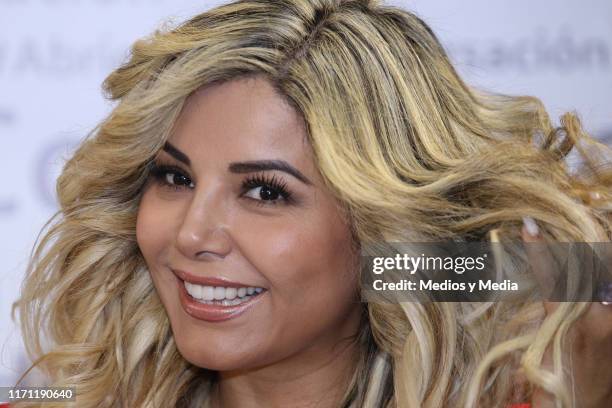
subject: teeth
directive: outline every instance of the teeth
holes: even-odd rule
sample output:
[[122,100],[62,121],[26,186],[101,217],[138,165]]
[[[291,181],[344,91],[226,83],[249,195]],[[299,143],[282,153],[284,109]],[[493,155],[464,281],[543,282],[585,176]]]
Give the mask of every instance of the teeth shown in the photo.
[[252,295],[261,293],[264,289],[259,287],[245,287],[237,288],[233,287],[205,286],[191,283],[185,281],[184,284],[187,291],[193,298],[200,300],[204,303],[220,303],[219,302],[224,305],[230,305],[242,303],[244,301],[250,299]]
[[209,300],[209,301],[214,299],[214,287],[210,286],[203,286],[202,295],[201,299],[205,300]]
[[223,300],[225,297],[226,288],[222,287],[215,287],[214,290],[214,299],[217,300]]
[[225,298],[231,300],[237,297],[237,289],[232,287],[233,288],[226,288],[225,291]]
[[224,306],[228,306],[237,305],[243,303],[247,301],[252,297],[250,296],[246,296],[248,297],[241,298],[237,298],[233,300],[231,300],[225,299],[220,301],[218,300],[214,300],[212,301],[196,299],[199,303],[211,304],[215,304]]

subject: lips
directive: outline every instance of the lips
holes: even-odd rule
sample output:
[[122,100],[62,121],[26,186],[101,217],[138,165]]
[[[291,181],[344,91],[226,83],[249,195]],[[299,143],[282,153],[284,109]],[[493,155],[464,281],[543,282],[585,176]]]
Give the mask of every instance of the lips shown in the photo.
[[180,302],[185,312],[196,319],[211,322],[221,322],[237,318],[246,312],[260,301],[267,291],[265,290],[255,295],[250,299],[240,304],[227,306],[219,304],[207,304],[197,300],[190,295],[185,287],[185,281],[202,285],[218,286],[239,288],[249,286],[243,284],[229,281],[224,279],[196,277],[183,271],[174,271],[178,278],[177,281]]
[[207,286],[234,287],[234,288],[249,287],[257,287],[260,285],[249,284],[236,282],[228,280],[224,278],[208,277],[198,276],[182,270],[172,270],[177,275],[180,280],[200,285]]

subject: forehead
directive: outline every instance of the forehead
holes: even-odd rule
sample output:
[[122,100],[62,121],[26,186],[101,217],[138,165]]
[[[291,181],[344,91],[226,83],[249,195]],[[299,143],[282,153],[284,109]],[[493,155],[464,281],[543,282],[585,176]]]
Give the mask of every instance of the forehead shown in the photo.
[[306,136],[306,129],[302,116],[281,96],[265,78],[257,77],[236,79],[203,87],[189,96],[175,126],[169,141],[196,161],[198,157],[218,161],[232,161],[270,159],[284,159],[305,170],[311,166],[311,151]]

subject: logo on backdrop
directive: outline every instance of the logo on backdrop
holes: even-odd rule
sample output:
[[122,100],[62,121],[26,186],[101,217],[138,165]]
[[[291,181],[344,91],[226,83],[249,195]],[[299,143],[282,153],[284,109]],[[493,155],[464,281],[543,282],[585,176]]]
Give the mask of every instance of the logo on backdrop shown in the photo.
[[[77,141],[72,139],[55,137],[50,139],[46,144],[44,144],[36,156],[34,166],[34,182],[30,184],[34,187],[32,193],[40,204],[46,207],[53,208],[57,206],[57,202],[55,192],[55,186],[56,180],[66,159],[71,155],[71,151],[76,147]],[[0,196],[0,216],[9,216],[15,213],[19,210],[19,203],[15,197],[5,196]]]
[[499,38],[470,39],[456,43],[448,42],[450,54],[462,65],[488,70],[502,70],[524,72],[533,72],[556,71],[564,73],[576,71],[588,71],[594,69],[604,71],[610,69],[612,56],[610,40],[606,37],[596,36],[591,37],[574,34],[570,28],[561,25],[556,31],[552,32],[547,28],[541,27],[536,28],[530,35],[511,39]]
[[25,37],[13,42],[0,43],[0,74],[7,76],[24,76],[31,75],[38,79],[43,76],[73,80],[75,75],[108,74],[121,63],[122,58],[126,55],[128,45],[112,41],[112,36],[101,34],[98,38],[84,42],[79,42],[69,38],[49,37],[42,38],[32,37]]

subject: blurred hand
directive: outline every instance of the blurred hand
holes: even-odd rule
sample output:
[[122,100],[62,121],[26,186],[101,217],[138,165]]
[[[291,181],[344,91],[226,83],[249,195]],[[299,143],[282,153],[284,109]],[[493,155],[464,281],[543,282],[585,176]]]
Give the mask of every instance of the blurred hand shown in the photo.
[[[568,334],[569,344],[573,345],[570,352],[573,369],[577,408],[612,408],[612,305],[604,305],[598,302],[592,302],[585,313],[572,326]],[[541,288],[553,288],[557,275],[551,253],[547,249],[535,223],[532,219],[527,218],[521,234],[525,243],[538,243],[542,245],[527,245],[527,255],[534,274]],[[554,397],[544,390],[537,388],[533,395],[532,402],[533,408],[555,408]],[[542,367],[553,371],[552,345],[547,348],[543,358]],[[543,301],[544,306],[547,316],[553,313],[560,303],[555,302]]]

